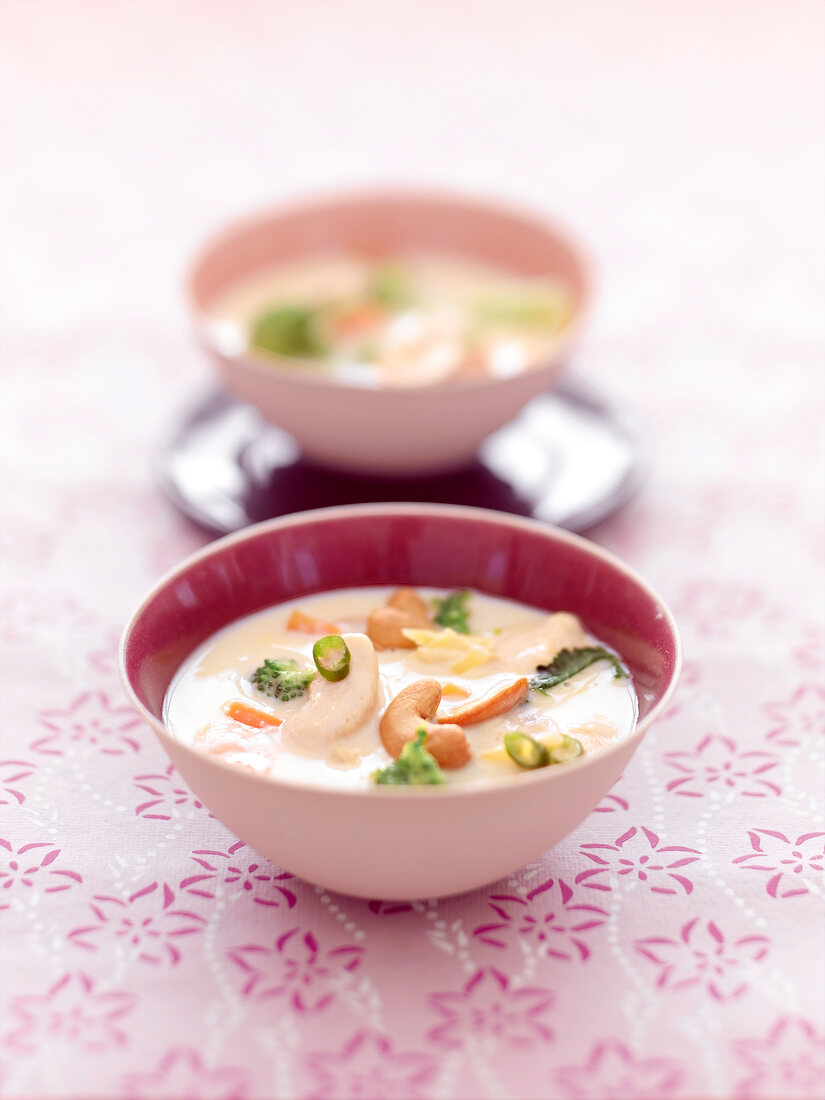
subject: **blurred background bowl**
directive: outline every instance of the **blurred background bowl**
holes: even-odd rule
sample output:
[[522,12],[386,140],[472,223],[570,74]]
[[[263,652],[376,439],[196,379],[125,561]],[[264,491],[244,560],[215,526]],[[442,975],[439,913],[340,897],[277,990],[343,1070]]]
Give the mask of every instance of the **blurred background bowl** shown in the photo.
[[[486,510],[436,505],[374,504],[318,510],[263,523],[217,541],[184,561],[151,590],[126,627],[120,645],[119,670],[130,702],[154,730],[185,783],[234,834],[286,870],[327,888],[363,897],[391,899],[433,897],[465,891],[511,873],[560,841],[595,808],[624,770],[651,722],[664,711],[679,678],[681,656],[678,632],[668,609],[640,577],[590,541],[547,525]],[[564,766],[449,788],[372,787],[361,790],[339,790],[290,782],[233,765],[173,739],[163,724],[163,699],[180,665],[210,635],[242,617],[287,600],[341,587],[390,584],[474,589],[548,610],[567,610],[579,615],[586,629],[618,652],[632,674],[640,708],[636,731],[600,752]]]
[[[223,230],[200,251],[186,278],[186,299],[197,339],[215,363],[226,390],[258,409],[266,419],[290,432],[310,460],[349,472],[386,475],[432,474],[469,463],[483,439],[514,417],[530,399],[552,387],[579,341],[590,312],[594,281],[584,251],[568,232],[543,217],[465,197],[435,192],[394,190],[356,193],[288,205],[245,218]],[[566,285],[572,300],[572,318],[547,357],[522,373],[506,378],[485,378],[408,388],[366,388],[334,379],[295,360],[273,356],[271,363],[221,345],[214,322],[216,302],[239,283],[282,264],[337,252],[399,253],[421,249],[491,264],[520,275],[554,276]]]

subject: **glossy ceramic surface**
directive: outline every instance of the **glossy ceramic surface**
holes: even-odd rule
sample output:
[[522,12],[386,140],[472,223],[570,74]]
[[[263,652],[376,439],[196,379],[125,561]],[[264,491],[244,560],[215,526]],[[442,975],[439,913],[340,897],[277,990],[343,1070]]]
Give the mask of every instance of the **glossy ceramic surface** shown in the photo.
[[[307,459],[352,472],[378,474],[425,474],[455,468],[471,459],[483,439],[511,419],[531,399],[554,384],[580,338],[591,308],[593,277],[583,251],[567,231],[526,213],[456,196],[422,192],[395,191],[355,194],[266,212],[234,224],[205,245],[191,267],[186,283],[186,299],[197,339],[211,357],[225,386],[236,396],[257,408],[266,419],[286,429],[298,442]],[[208,322],[215,302],[237,282],[280,263],[325,252],[345,250],[396,251],[415,248],[438,250],[502,266],[522,274],[551,274],[566,282],[573,299],[574,319],[560,337],[552,356],[524,373],[505,379],[484,379],[417,388],[367,389],[333,380],[295,360],[273,358],[271,366],[245,356],[225,354],[217,345]]]
[[429,476],[383,478],[351,475],[315,465],[302,458],[296,441],[286,432],[263,419],[257,410],[220,390],[198,400],[161,453],[157,476],[167,496],[184,515],[214,534],[226,534],[280,515],[342,504],[393,501],[449,503],[484,507],[534,518],[579,532],[601,521],[627,501],[640,484],[644,471],[644,447],[639,435],[622,413],[589,387],[566,378],[549,392],[533,399],[514,420],[484,441],[475,460],[457,470]]
[[[371,505],[322,510],[272,521],[220,540],[181,564],[152,590],[125,628],[120,647],[120,674],[131,702],[152,726],[185,781],[219,819],[248,844],[289,871],[331,889],[364,897],[434,897],[468,890],[511,872],[553,846],[588,814],[621,774],[648,725],[662,710],[676,685],[681,661],[678,633],[668,610],[643,581],[612,557],[582,538],[537,523],[482,510],[428,505]],[[640,720],[633,736],[582,762],[455,790],[400,788],[336,791],[262,777],[176,742],[162,725],[162,699],[180,663],[209,635],[234,620],[272,604],[320,590],[359,585],[391,583],[472,588],[546,608],[577,612],[588,629],[619,652],[633,675],[639,699]]]

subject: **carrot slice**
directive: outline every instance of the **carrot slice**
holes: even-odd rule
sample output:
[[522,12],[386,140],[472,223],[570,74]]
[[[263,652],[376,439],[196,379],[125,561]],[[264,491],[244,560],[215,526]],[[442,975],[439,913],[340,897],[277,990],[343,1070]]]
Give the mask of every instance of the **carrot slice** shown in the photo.
[[451,682],[447,682],[442,685],[442,697],[467,698],[471,695],[471,691],[467,688],[461,685]]
[[490,696],[460,706],[444,716],[437,716],[437,722],[444,724],[472,725],[503,714],[525,700],[528,694],[529,684],[527,678],[522,677]]
[[349,336],[356,336],[377,326],[384,318],[385,312],[381,307],[371,304],[364,304],[353,309],[337,318],[334,324],[337,335],[344,337]]
[[276,727],[282,725],[282,720],[274,715],[241,701],[231,701],[224,706],[224,712],[233,720],[254,728],[261,729],[268,727]]
[[291,615],[287,624],[287,629],[289,630],[322,636],[332,634],[341,634],[339,625],[307,614],[297,608]]

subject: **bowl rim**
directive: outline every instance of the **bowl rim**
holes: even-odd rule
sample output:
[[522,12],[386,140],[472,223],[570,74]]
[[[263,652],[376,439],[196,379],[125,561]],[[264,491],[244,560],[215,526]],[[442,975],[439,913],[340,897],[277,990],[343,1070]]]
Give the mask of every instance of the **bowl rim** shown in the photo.
[[[200,242],[184,269],[182,293],[185,308],[197,343],[205,352],[233,365],[274,380],[328,387],[353,392],[397,396],[445,390],[450,392],[481,391],[533,375],[553,374],[580,341],[592,318],[597,285],[596,264],[592,252],[579,235],[560,220],[525,202],[440,187],[400,185],[383,187],[377,186],[315,192],[261,206],[223,222]],[[236,354],[227,354],[220,350],[210,332],[210,316],[200,305],[194,287],[198,273],[214,252],[237,236],[253,230],[262,223],[292,214],[307,213],[343,203],[399,202],[443,203],[518,220],[559,240],[575,259],[580,270],[583,288],[582,301],[547,357],[528,369],[510,377],[489,377],[456,379],[423,386],[365,386],[321,372],[307,372],[305,359],[271,353],[271,361],[260,359],[244,350]]]
[[[334,506],[295,513],[254,524],[213,541],[183,559],[161,576],[144,595],[127,619],[119,641],[117,655],[118,673],[129,703],[163,740],[167,739],[184,753],[237,777],[291,791],[344,799],[472,798],[511,788],[514,783],[525,784],[561,782],[566,773],[596,766],[598,762],[631,746],[632,757],[650,725],[665,711],[678,687],[683,661],[681,637],[672,612],[656,590],[634,570],[613,554],[582,536],[543,522],[494,510],[460,505],[394,502]],[[673,671],[662,697],[635,726],[632,732],[595,754],[570,761],[561,768],[540,768],[520,774],[479,779],[465,785],[393,787],[374,785],[364,788],[340,788],[304,781],[287,780],[276,775],[243,769],[177,739],[137,696],[127,673],[126,652],[137,619],[162,590],[197,563],[222,554],[228,546],[278,530],[350,516],[369,516],[377,513],[404,515],[453,515],[498,526],[514,527],[566,543],[601,560],[623,574],[652,598],[666,622],[673,640]]]

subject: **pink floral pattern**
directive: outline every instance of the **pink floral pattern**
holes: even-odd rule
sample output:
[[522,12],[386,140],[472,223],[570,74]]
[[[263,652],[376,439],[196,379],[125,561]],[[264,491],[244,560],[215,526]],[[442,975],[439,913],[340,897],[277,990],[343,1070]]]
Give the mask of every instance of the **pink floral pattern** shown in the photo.
[[554,995],[547,989],[515,986],[505,974],[494,968],[478,969],[459,992],[437,992],[428,998],[432,1007],[443,1021],[429,1031],[429,1036],[436,1045],[449,1049],[461,1047],[469,1039],[521,1049],[550,1041],[554,1035],[546,1021],[546,1014],[554,1002]]
[[525,897],[510,895],[491,895],[490,904],[497,919],[479,925],[472,932],[479,942],[498,948],[504,948],[518,939],[531,946],[541,955],[567,961],[577,959],[584,961],[591,955],[586,940],[588,934],[600,927],[608,917],[607,911],[594,905],[577,902],[572,889],[563,881],[551,878],[527,893]]
[[653,893],[671,895],[681,891],[690,894],[693,890],[693,882],[681,872],[686,867],[697,861],[701,854],[697,849],[675,845],[662,845],[659,836],[650,829],[631,827],[611,844],[599,843],[586,843],[581,846],[582,854],[597,865],[577,874],[575,882],[590,888],[605,891],[613,889],[605,877],[612,872],[620,879],[644,883]]
[[763,935],[747,935],[730,939],[712,919],[704,921],[697,917],[683,925],[677,938],[654,936],[636,940],[635,949],[657,967],[656,986],[662,989],[676,991],[692,988],[702,989],[717,1001],[727,1001],[739,998],[747,991],[753,964],[761,962],[768,953],[770,940]]
[[731,738],[715,735],[706,735],[692,751],[675,751],[664,754],[666,762],[681,774],[667,784],[667,790],[684,797],[701,797],[713,790],[719,793],[732,792],[758,798],[781,794],[781,789],[767,774],[777,767],[779,761],[775,753],[749,749],[741,751]]
[[313,1100],[421,1100],[437,1069],[436,1060],[428,1054],[395,1050],[392,1041],[382,1033],[359,1030],[339,1051],[311,1053],[307,1058],[307,1065],[317,1082],[310,1094]]
[[20,890],[40,886],[45,894],[60,893],[83,881],[81,875],[72,870],[52,866],[61,856],[60,849],[47,842],[34,842],[25,844],[15,849],[9,840],[0,838],[0,861],[7,854],[6,862],[0,864],[0,909],[10,908],[12,894],[19,894]]
[[100,692],[85,692],[78,696],[64,709],[40,711],[38,718],[41,725],[50,732],[31,742],[31,751],[52,756],[61,756],[74,751],[95,751],[118,756],[139,751],[141,746],[135,731],[143,724],[130,707],[112,703],[107,694]]
[[814,881],[821,882],[825,857],[825,832],[806,832],[794,838],[775,830],[755,829],[748,832],[752,851],[733,859],[733,864],[770,875],[765,884],[766,892],[773,898],[783,899],[808,894]]
[[313,933],[294,927],[277,938],[272,946],[253,944],[243,945],[230,950],[229,957],[241,972],[243,979],[241,990],[242,996],[259,1000],[284,997],[299,1013],[317,1012],[323,1010],[335,1000],[337,986],[343,977],[357,969],[362,960],[363,948],[355,945],[345,945],[323,950]]
[[626,1045],[615,1039],[600,1041],[592,1049],[586,1061],[581,1065],[566,1066],[556,1072],[555,1079],[564,1096],[579,1100],[662,1100],[676,1091],[684,1075],[680,1063],[670,1058],[637,1058]]
[[286,872],[281,872],[271,864],[250,852],[242,842],[237,842],[226,851],[198,850],[191,855],[194,861],[203,869],[201,873],[188,876],[181,881],[180,887],[189,893],[203,898],[214,899],[218,890],[233,894],[248,895],[254,903],[269,907],[282,907],[293,908],[297,900],[295,892],[283,883],[294,881],[294,876]]
[[36,589],[22,587],[0,600],[0,639],[14,647],[34,640],[53,637],[55,631],[63,624],[74,638],[78,633],[84,634],[95,627],[95,616],[73,598],[62,592],[46,588],[40,583]]
[[726,582],[700,580],[689,583],[673,608],[681,619],[691,623],[699,637],[712,638],[728,638],[737,624],[765,612],[764,595],[758,587],[736,581]]
[[189,1047],[176,1047],[165,1054],[153,1070],[130,1073],[123,1078],[125,1100],[169,1100],[174,1097],[189,1100],[245,1100],[251,1094],[251,1079],[248,1070],[237,1066],[219,1066],[212,1069],[198,1052]]
[[611,792],[605,796],[599,803],[594,812],[607,813],[626,811],[629,809],[629,802],[621,796]]
[[810,671],[820,672],[825,664],[825,633],[820,624],[810,625],[803,629],[798,643],[793,651],[794,660],[797,665]]
[[[0,627],[0,802],[5,813],[0,850],[0,1094],[12,1098],[139,1100],[414,1100],[585,1100],[823,1100],[825,909],[821,830],[825,694],[821,217],[821,82],[822,4],[753,0],[745,5],[611,2],[591,4],[507,3],[339,4],[223,4],[117,3],[5,3],[0,38],[3,243],[15,274],[3,282]],[[268,862],[211,815],[131,709],[117,677],[116,648],[126,617],[161,574],[210,540],[163,496],[164,447],[213,381],[210,365],[188,335],[171,266],[181,271],[200,231],[259,197],[277,203],[313,180],[330,187],[385,170],[445,168],[458,188],[512,187],[527,204],[572,213],[600,262],[594,338],[570,364],[569,383],[603,391],[642,438],[645,474],[634,497],[584,534],[652,582],[676,613],[686,658],[678,690],[598,807],[550,851],[471,893],[448,898],[346,898]],[[536,491],[556,493],[555,438],[541,461],[522,464]],[[275,454],[262,444],[239,457],[245,472],[262,476]],[[536,104],[550,104],[548,142],[535,141]],[[298,156],[275,155],[294,146],[272,123],[282,106]],[[416,105],[408,126],[386,124],[397,104]],[[460,471],[430,487],[452,492],[468,483]],[[506,557],[490,566],[514,577],[524,562]]]
[[743,1100],[774,1100],[778,1097],[788,1100],[800,1100],[825,1095],[825,1038],[811,1022],[799,1017],[783,1016],[778,1018],[765,1036],[737,1040],[734,1044],[734,1052],[747,1068],[745,1075],[739,1082],[735,1095]]
[[87,659],[92,670],[105,676],[112,677],[117,674],[117,652],[119,637],[119,633],[113,632],[108,637],[105,644],[97,648],[92,649],[88,654]]
[[169,886],[153,882],[124,898],[101,895],[95,897],[90,907],[94,918],[93,922],[73,929],[67,939],[77,947],[97,951],[108,941],[139,961],[155,965],[167,964],[175,967],[182,959],[183,939],[201,931],[207,921],[201,914],[176,907],[176,895]]
[[94,1055],[128,1044],[128,1034],[124,1027],[125,1017],[132,1013],[137,1003],[136,996],[128,992],[107,990],[82,972],[65,974],[43,994],[24,995],[13,999],[12,1009],[20,1022],[18,1027],[4,1038],[9,1048],[23,1054],[35,1054],[42,1050],[53,1056],[58,1049],[79,1051],[86,1055]]
[[148,820],[169,821],[187,811],[204,809],[203,804],[183,783],[173,765],[169,764],[162,773],[138,775],[134,777],[135,784],[148,798],[144,797],[135,808],[135,814]]
[[36,765],[23,760],[2,760],[0,764],[0,805],[12,804],[21,805],[26,801],[26,795],[24,790],[26,782],[35,771]]
[[776,745],[787,747],[797,747],[803,744],[810,744],[812,748],[818,738],[821,746],[821,739],[825,731],[825,688],[819,683],[804,683],[797,688],[789,698],[765,704],[764,710],[771,723],[771,728],[767,734],[767,739]]

